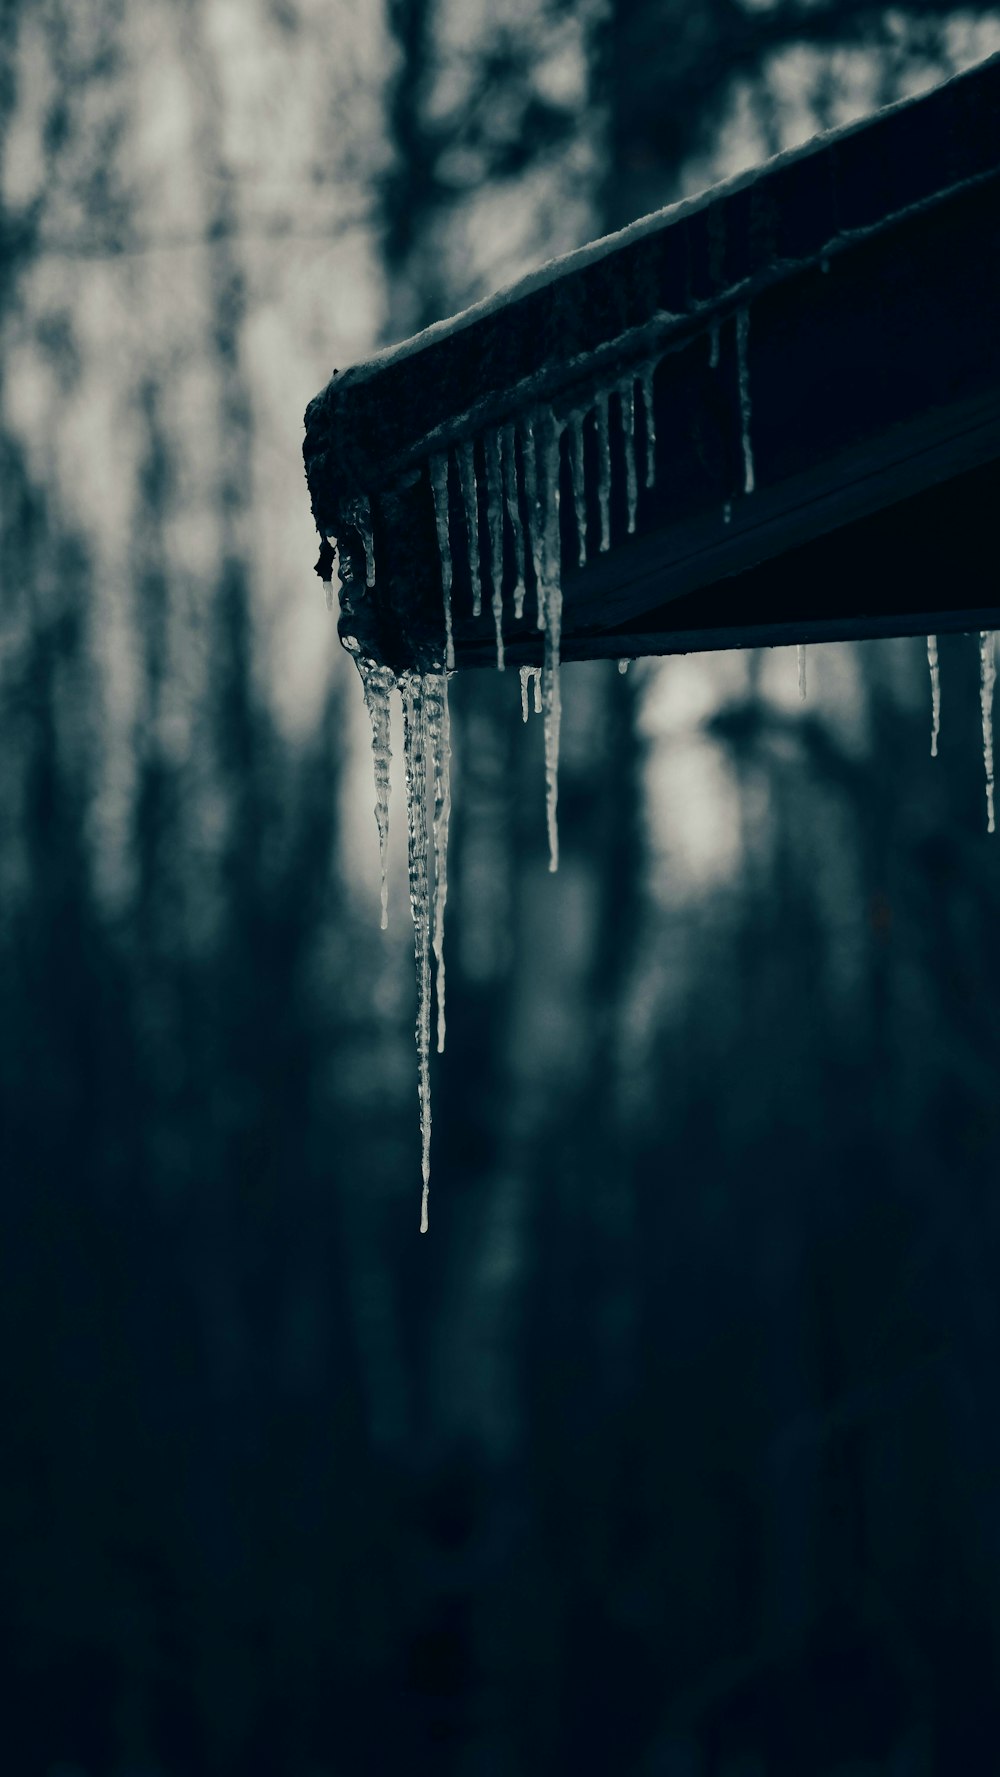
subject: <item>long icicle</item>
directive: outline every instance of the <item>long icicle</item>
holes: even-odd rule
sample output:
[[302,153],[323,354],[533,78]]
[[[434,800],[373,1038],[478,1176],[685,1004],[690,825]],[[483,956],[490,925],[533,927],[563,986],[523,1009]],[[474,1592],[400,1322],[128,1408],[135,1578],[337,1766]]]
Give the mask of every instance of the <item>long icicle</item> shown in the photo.
[[637,380],[642,394],[645,423],[646,447],[645,483],[646,489],[653,488],[655,477],[655,446],[656,440],[653,393],[654,364],[648,364],[643,367]]
[[995,832],[994,805],[994,773],[992,707],[996,672],[995,648],[997,631],[982,631],[980,637],[981,708],[987,808],[987,826],[990,833]]
[[479,544],[478,499],[473,445],[471,441],[463,441],[457,447],[460,481],[463,498],[473,604],[473,616],[478,617],[481,611],[481,568]]
[[506,670],[502,628],[503,620],[503,513],[501,436],[498,431],[491,430],[484,437],[487,497],[487,516],[489,532],[491,599],[496,639],[497,667],[500,671]]
[[607,391],[599,391],[596,397],[595,405],[598,445],[598,499],[600,519],[600,550],[604,553],[610,546],[610,507],[611,473],[609,412],[609,396]]
[[533,418],[529,415],[524,419],[521,437],[524,474],[527,535],[536,583],[537,613],[537,626],[541,631],[545,628],[544,577],[542,569],[542,538],[539,511],[539,488],[536,446]]
[[742,447],[744,462],[744,493],[749,494],[755,490],[755,472],[751,436],[751,400],[748,353],[749,311],[742,307],[737,314],[737,338]]
[[446,1030],[444,936],[448,881],[447,868],[448,838],[451,807],[450,770],[451,749],[447,674],[427,674],[423,683],[427,717],[427,734],[433,780],[433,815],[432,822],[434,865],[433,936],[432,946],[435,963],[435,986],[437,1006],[437,1053],[444,1053]]
[[930,751],[932,757],[938,757],[938,742],[940,730],[940,675],[939,656],[937,635],[927,635],[927,652],[931,686],[932,712],[932,726]]
[[553,412],[547,409],[543,417],[543,463],[542,492],[544,501],[542,558],[544,591],[545,632],[542,686],[546,789],[546,816],[550,855],[549,870],[557,871],[559,857],[557,815],[558,793],[558,769],[561,717],[560,664],[562,606],[559,509],[560,434]]
[[362,682],[364,698],[371,722],[376,797],[375,810],[379,844],[381,880],[381,929],[386,930],[388,923],[388,899],[387,854],[389,825],[390,775],[390,694],[396,679],[389,668],[377,665],[359,656],[357,663]]
[[448,455],[444,453],[430,458],[430,476],[434,506],[441,578],[446,640],[446,665],[448,670],[454,670],[455,660],[452,627],[452,564],[450,540],[448,477]]
[[807,649],[806,644],[799,643],[797,648],[798,682],[799,698],[804,701],[807,694]]
[[417,991],[417,1012],[415,1032],[418,1055],[418,1092],[420,1111],[422,1189],[420,1231],[427,1233],[430,1166],[431,1106],[430,1087],[430,1022],[431,974],[430,913],[428,858],[426,712],[422,676],[414,670],[402,674],[401,685],[403,703],[405,776],[408,824],[408,871],[410,900],[413,919]]
[[587,531],[583,423],[584,417],[581,412],[571,414],[569,423],[570,443],[570,463],[573,492],[575,521],[578,543],[578,564],[581,568],[587,563],[586,536]]
[[522,620],[525,595],[525,548],[518,501],[515,430],[511,423],[502,427],[501,440],[502,474],[505,502],[514,548],[516,579],[514,594],[514,615],[516,620]]
[[629,379],[619,387],[625,462],[628,519],[627,528],[630,534],[635,532],[638,498],[638,490],[635,453],[635,410],[633,381]]

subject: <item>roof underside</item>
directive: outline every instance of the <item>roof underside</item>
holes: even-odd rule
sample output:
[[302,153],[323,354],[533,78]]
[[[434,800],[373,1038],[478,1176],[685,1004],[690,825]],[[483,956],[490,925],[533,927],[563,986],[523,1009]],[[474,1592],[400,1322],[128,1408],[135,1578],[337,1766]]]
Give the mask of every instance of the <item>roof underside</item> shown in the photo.
[[[1000,57],[926,95],[824,139],[704,198],[645,221],[397,354],[338,376],[307,410],[305,460],[318,529],[335,540],[353,587],[351,625],[365,649],[397,669],[440,662],[443,645],[442,586],[428,461],[451,459],[455,663],[490,664],[496,657],[490,605],[475,619],[455,447],[471,440],[480,489],[488,487],[487,440],[545,404],[559,423],[582,413],[587,564],[579,567],[568,432],[559,464],[564,658],[578,658],[1000,626],[994,538],[986,523],[1000,492]],[[639,486],[634,533],[629,533],[626,419],[633,377],[650,373],[655,434],[653,486]],[[524,620],[513,619],[514,537],[503,516],[504,641],[512,663],[541,660],[530,560]],[[601,439],[594,400],[612,392],[608,549],[600,549]],[[366,588],[357,497],[370,501],[376,585]],[[653,444],[641,400],[634,419],[637,459]],[[526,499],[523,447],[517,443],[517,487]],[[484,503],[479,533],[488,554],[490,524]]]

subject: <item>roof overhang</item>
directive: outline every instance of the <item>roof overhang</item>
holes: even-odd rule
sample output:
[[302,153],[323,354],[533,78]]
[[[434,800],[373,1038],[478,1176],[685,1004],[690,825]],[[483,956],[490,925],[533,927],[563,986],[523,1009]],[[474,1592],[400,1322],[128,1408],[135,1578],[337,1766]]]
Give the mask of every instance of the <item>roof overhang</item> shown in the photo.
[[[1000,626],[995,515],[1000,501],[1000,56],[915,100],[907,101],[581,250],[462,315],[335,378],[306,412],[305,460],[314,514],[323,538],[336,539],[351,588],[351,627],[367,650],[397,669],[442,659],[442,585],[428,464],[472,440],[483,479],[482,439],[543,405],[560,423],[650,365],[657,462],[654,486],[640,488],[634,534],[629,534],[624,458],[612,461],[609,549],[596,548],[599,437],[590,418],[584,435],[588,562],[577,566],[568,452],[561,461],[562,658],[573,659]],[[454,559],[453,614],[456,665],[491,664],[497,656],[488,597],[474,619],[468,553]],[[512,616],[513,550],[505,532],[503,634],[511,663],[539,663],[543,649],[530,598],[522,621]],[[366,587],[358,500],[369,502],[377,575]]]

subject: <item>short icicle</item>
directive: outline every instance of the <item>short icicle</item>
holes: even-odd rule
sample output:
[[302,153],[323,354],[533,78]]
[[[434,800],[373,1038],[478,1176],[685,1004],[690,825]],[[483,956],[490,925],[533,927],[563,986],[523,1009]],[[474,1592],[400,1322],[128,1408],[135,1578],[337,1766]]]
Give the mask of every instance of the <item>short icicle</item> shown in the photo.
[[364,550],[366,568],[365,575],[367,588],[373,588],[375,584],[375,559],[370,500],[366,495],[352,497],[346,505],[345,518],[361,538]]
[[502,427],[501,442],[502,476],[505,502],[514,548],[516,579],[514,594],[514,615],[516,620],[522,620],[525,594],[525,548],[518,501],[515,431],[512,423]]
[[600,520],[600,551],[607,551],[610,544],[610,512],[611,466],[609,414],[609,396],[606,390],[598,393],[595,404],[598,444],[598,497]]
[[364,698],[371,722],[376,797],[375,812],[379,842],[381,881],[381,929],[386,930],[388,923],[387,849],[388,845],[391,753],[390,746],[390,695],[396,680],[390,669],[359,657],[357,663],[362,682]]
[[749,311],[742,307],[737,314],[737,337],[742,448],[744,463],[744,493],[749,494],[755,490],[755,472],[751,436],[751,401],[748,354]]
[[447,673],[427,674],[424,681],[424,694],[427,717],[427,736],[433,780],[433,811],[432,824],[434,867],[433,936],[432,946],[435,964],[435,985],[437,1005],[437,1053],[444,1053],[446,1035],[444,936],[448,883],[447,866],[448,838],[451,808],[450,775],[451,748]]
[[543,416],[543,459],[542,494],[544,503],[542,556],[545,621],[544,660],[542,670],[542,708],[544,731],[546,794],[546,816],[550,858],[548,867],[553,873],[558,867],[558,831],[557,822],[559,749],[561,718],[560,663],[562,604],[560,547],[559,502],[560,432],[553,413],[549,409]]
[[987,809],[987,828],[990,833],[995,832],[994,805],[994,776],[992,708],[996,673],[996,662],[995,653],[997,631],[982,631],[980,637],[981,709]]
[[450,540],[448,477],[448,457],[446,453],[430,458],[430,477],[434,506],[441,579],[446,641],[446,665],[448,670],[454,670],[455,660],[452,627],[452,565]]
[[642,395],[645,423],[646,449],[645,484],[647,489],[652,488],[655,478],[655,444],[656,440],[653,395],[654,364],[646,364],[637,379]]
[[635,410],[633,381],[629,378],[619,389],[625,462],[628,519],[627,528],[630,535],[635,532],[638,498],[638,490],[635,455]]
[[798,681],[799,698],[804,701],[807,694],[807,645],[799,643],[797,647]]
[[583,567],[586,563],[586,506],[584,440],[583,431],[584,415],[580,412],[571,414],[569,422],[570,444],[570,465],[573,490],[575,522],[578,542],[578,566]]
[[930,751],[932,757],[938,757],[938,742],[940,730],[940,677],[939,656],[937,635],[927,635],[927,653],[930,676],[932,705],[932,726]]
[[541,668],[523,665],[520,669],[521,703],[522,719],[526,724],[529,717],[529,688],[533,686],[534,713],[539,716],[542,712],[541,693]]
[[503,618],[503,503],[502,480],[502,444],[500,432],[490,431],[485,435],[484,446],[486,468],[487,512],[490,552],[491,601],[496,635],[497,668],[501,671],[505,670],[505,656],[502,630]]
[[460,481],[463,499],[473,603],[473,616],[478,617],[481,611],[481,570],[479,545],[478,498],[473,445],[471,441],[462,441],[457,448]]
[[427,728],[423,678],[417,671],[406,671],[400,681],[403,704],[405,777],[408,824],[408,879],[414,931],[417,995],[416,1039],[418,1055],[418,1091],[420,1111],[422,1189],[420,1231],[427,1233],[430,1164],[431,1109],[430,1088],[430,1026],[431,970],[429,864],[429,840],[427,816]]

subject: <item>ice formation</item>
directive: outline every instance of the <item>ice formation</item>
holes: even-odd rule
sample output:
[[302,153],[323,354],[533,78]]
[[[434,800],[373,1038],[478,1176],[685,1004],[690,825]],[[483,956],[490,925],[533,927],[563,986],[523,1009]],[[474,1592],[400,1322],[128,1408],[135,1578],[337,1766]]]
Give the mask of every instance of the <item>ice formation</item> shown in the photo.
[[534,704],[535,715],[540,715],[542,711],[541,692],[541,669],[536,667],[522,666],[520,670],[521,703],[522,719],[526,724],[529,717],[529,689],[533,684]]
[[992,714],[993,696],[996,677],[996,640],[998,631],[982,631],[980,637],[981,712],[987,807],[987,828],[990,833],[995,832],[994,807],[994,778]]
[[[646,362],[605,388],[596,389],[584,405],[558,417],[550,406],[540,405],[481,433],[475,441],[461,440],[430,460],[429,473],[434,505],[449,663],[454,659],[451,624],[454,578],[448,505],[449,485],[460,489],[472,589],[472,615],[480,616],[486,576],[495,628],[498,667],[504,666],[504,541],[506,524],[515,574],[513,621],[523,620],[527,567],[531,563],[536,599],[535,621],[544,638],[543,666],[520,669],[522,717],[527,720],[529,683],[534,682],[535,707],[543,716],[545,754],[546,820],[551,870],[558,866],[558,766],[561,711],[560,682],[562,591],[560,484],[564,438],[572,495],[577,562],[582,566],[587,560],[588,514],[585,478],[585,427],[592,426],[597,448],[594,494],[600,551],[610,548],[612,481],[621,475],[627,530],[633,534],[638,519],[639,475],[636,454],[636,392],[643,402],[645,459],[644,485],[651,488],[655,472],[655,433],[652,386],[655,363]],[[451,481],[453,453],[456,480]]]
[[749,311],[745,307],[738,310],[737,325],[739,391],[744,469],[744,493],[749,494],[754,491],[755,474],[751,435],[751,401],[748,353]]
[[434,506],[441,577],[446,641],[446,668],[453,671],[455,665],[451,602],[452,580],[452,560],[451,556],[448,477],[448,455],[437,455],[430,459],[430,476]]
[[927,651],[931,685],[932,707],[931,757],[936,757],[938,753],[938,743],[940,728],[940,673],[937,635],[927,635]]
[[807,693],[807,649],[805,644],[798,644],[797,649],[798,679],[798,686],[800,699],[805,700]]
[[371,722],[376,796],[375,812],[379,843],[381,878],[381,928],[386,929],[388,922],[387,851],[388,842],[391,752],[390,747],[390,695],[394,680],[390,669],[359,658],[357,662],[362,682],[365,701]]
[[405,778],[408,825],[408,867],[409,893],[414,930],[417,994],[416,1040],[418,1055],[418,1084],[422,1187],[420,1232],[427,1232],[430,1165],[431,1108],[430,1091],[431,948],[431,906],[428,861],[427,784],[427,718],[423,675],[416,671],[407,671],[399,679],[403,705]]
[[458,448],[459,477],[462,493],[469,563],[473,596],[473,615],[479,617],[481,609],[481,563],[479,551],[478,514],[478,497],[473,448],[472,441],[462,441]]
[[435,963],[435,988],[437,1008],[437,1052],[444,1053],[446,1035],[444,933],[448,884],[447,867],[448,838],[451,808],[450,773],[451,748],[447,680],[447,674],[432,674],[425,677],[424,686],[433,798],[432,828],[434,880],[433,927],[433,951]]

